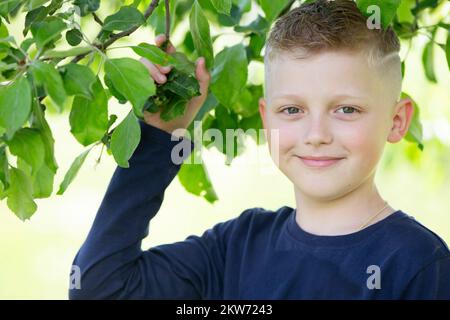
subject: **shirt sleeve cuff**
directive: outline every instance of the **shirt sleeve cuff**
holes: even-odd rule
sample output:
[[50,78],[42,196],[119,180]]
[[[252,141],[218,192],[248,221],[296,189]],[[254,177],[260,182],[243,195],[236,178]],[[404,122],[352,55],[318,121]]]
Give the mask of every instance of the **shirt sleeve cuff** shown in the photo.
[[195,146],[194,142],[190,139],[186,137],[181,138],[171,134],[161,129],[154,126],[150,125],[139,119],[138,119],[141,130],[141,141],[145,143],[155,143],[163,147],[167,148],[171,150],[177,145],[181,142],[183,144],[183,154],[180,154],[185,160],[193,150],[194,150]]

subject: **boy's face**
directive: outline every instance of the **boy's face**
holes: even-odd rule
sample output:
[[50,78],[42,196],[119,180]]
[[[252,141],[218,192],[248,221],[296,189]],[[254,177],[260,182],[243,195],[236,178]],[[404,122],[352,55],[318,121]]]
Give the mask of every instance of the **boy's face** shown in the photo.
[[[275,141],[271,141],[271,130],[278,129],[279,160],[278,167],[294,184],[297,190],[309,197],[322,201],[331,200],[342,196],[373,178],[386,141],[397,142],[406,134],[412,115],[412,105],[407,99],[397,103],[395,95],[389,93],[389,83],[370,68],[363,54],[344,52],[324,52],[299,60],[285,54],[271,62],[266,75],[266,99],[260,99],[260,112],[267,135],[269,145],[272,149]],[[322,166],[324,162],[305,162],[299,157],[336,157],[341,159],[328,166]]]

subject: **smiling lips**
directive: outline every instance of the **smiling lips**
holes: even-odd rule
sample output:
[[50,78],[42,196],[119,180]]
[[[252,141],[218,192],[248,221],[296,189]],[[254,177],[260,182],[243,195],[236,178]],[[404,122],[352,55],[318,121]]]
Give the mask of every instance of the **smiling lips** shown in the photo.
[[328,167],[338,162],[345,158],[339,157],[312,157],[306,156],[304,157],[298,156],[303,162],[306,166],[318,168]]

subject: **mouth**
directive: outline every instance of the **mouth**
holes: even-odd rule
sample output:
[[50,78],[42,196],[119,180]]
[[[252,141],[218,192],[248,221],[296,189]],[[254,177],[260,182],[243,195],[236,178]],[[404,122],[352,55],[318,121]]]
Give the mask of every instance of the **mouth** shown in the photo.
[[305,157],[295,156],[298,158],[303,162],[306,166],[314,168],[320,168],[329,167],[346,158],[323,157]]

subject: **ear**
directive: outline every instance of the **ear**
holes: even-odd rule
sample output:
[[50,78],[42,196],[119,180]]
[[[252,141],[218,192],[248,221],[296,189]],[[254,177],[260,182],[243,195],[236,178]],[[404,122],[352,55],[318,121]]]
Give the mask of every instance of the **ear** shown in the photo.
[[407,134],[414,112],[414,105],[411,99],[406,98],[400,100],[397,104],[394,109],[393,120],[393,126],[390,131],[387,141],[392,143],[396,143],[400,141]]
[[264,98],[262,96],[259,100],[259,110],[263,125],[264,130],[266,128],[265,121],[265,114],[266,102]]

